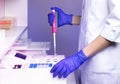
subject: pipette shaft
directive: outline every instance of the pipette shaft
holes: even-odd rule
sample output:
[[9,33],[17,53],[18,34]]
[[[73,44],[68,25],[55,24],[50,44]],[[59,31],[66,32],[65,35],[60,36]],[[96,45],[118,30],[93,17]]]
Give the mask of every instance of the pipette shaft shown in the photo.
[[52,10],[54,17],[52,29],[53,36],[53,40],[54,44],[53,42],[54,50],[54,55],[56,55],[56,38],[57,26],[57,19],[55,10]]

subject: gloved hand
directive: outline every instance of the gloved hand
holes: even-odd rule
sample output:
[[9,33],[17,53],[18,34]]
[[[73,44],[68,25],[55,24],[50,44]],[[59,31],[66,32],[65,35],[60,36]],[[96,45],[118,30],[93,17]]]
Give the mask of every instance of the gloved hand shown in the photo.
[[72,72],[79,68],[79,66],[83,64],[88,58],[84,53],[82,50],[80,51],[74,55],[73,55],[62,60],[53,66],[50,72],[53,73],[53,77],[54,77],[58,76],[59,78],[64,77],[65,78]]
[[[58,24],[57,22],[58,27],[62,26],[67,24],[72,25],[72,16],[74,15],[71,14],[69,15],[63,12],[60,8],[54,7],[52,7],[51,9],[52,11],[54,9],[57,13],[58,14],[57,17]],[[48,14],[48,21],[51,26],[52,26],[54,17],[53,13],[52,12]]]

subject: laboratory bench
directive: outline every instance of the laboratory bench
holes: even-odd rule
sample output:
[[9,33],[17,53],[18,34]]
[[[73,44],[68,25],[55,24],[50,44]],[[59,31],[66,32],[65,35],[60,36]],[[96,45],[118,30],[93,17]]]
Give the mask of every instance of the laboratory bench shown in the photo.
[[58,77],[54,78],[52,77],[52,73],[50,73],[50,70],[54,65],[55,64],[61,60],[65,58],[65,56],[63,55],[48,55],[47,52],[48,51],[50,50],[51,44],[50,42],[34,42],[30,40],[32,39],[28,39],[26,35],[27,31],[27,27],[17,27],[17,28],[10,31],[8,37],[4,39],[2,43],[0,44],[3,48],[0,49],[1,53],[0,51],[1,56],[0,59],[0,84],[15,84],[19,82],[21,84],[27,83],[28,84],[64,84],[76,84],[75,81],[75,77],[73,72],[68,78],[63,78],[59,79]]
[[54,65],[55,64],[61,60],[65,58],[65,56],[63,55],[48,55],[47,52],[50,48],[50,43],[48,42],[35,42],[29,41],[25,39],[23,41],[23,38],[21,42],[21,40],[17,40],[14,44],[5,55],[2,59],[1,61],[0,78],[0,84],[15,84],[19,82],[21,84],[27,83],[28,84],[61,84],[76,84],[75,82],[75,78],[74,73],[71,74],[67,77],[69,78],[63,78],[59,79],[58,77],[54,78],[53,79],[51,72],[50,74],[50,70]]

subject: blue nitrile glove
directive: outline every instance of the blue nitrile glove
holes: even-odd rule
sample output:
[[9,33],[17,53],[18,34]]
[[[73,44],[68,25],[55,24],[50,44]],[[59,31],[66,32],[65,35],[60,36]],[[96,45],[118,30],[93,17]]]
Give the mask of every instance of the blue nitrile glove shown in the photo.
[[[58,27],[65,25],[68,25],[66,24],[71,25],[72,25],[72,16],[74,15],[71,14],[69,15],[63,12],[60,8],[56,7],[52,7],[51,10],[53,10],[54,9],[57,13],[57,18],[58,24],[57,22]],[[52,26],[53,22],[53,20],[54,16],[52,12],[48,14],[48,21],[51,26]]]
[[58,76],[59,78],[64,77],[65,78],[72,72],[79,68],[79,66],[83,64],[88,58],[84,53],[82,50],[80,51],[74,55],[73,55],[62,60],[53,66],[50,72],[53,73],[53,77],[54,77]]

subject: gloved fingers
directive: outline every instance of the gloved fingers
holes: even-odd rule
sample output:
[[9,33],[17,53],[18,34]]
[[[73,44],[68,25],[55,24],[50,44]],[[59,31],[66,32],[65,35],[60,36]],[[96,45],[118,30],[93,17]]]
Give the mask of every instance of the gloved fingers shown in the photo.
[[[63,76],[65,79],[71,72],[71,68],[74,67],[69,65],[67,66],[66,67],[66,71]],[[69,63],[71,64],[70,61]]]
[[52,73],[54,73],[58,67],[59,66],[54,65],[50,71]]
[[54,70],[53,77],[55,77],[60,74],[60,73],[64,66],[62,63],[60,66],[59,64],[59,66],[55,71]]
[[56,71],[58,67],[61,67],[59,66],[64,65],[64,60],[61,60],[61,61],[54,65],[50,71],[52,73]]
[[66,71],[65,65],[62,70],[59,72],[58,77],[61,78],[67,70]]
[[68,69],[65,74],[62,76],[65,78],[71,73]]
[[53,25],[53,21],[54,17],[53,13],[49,13],[48,16],[48,21],[51,27]]

